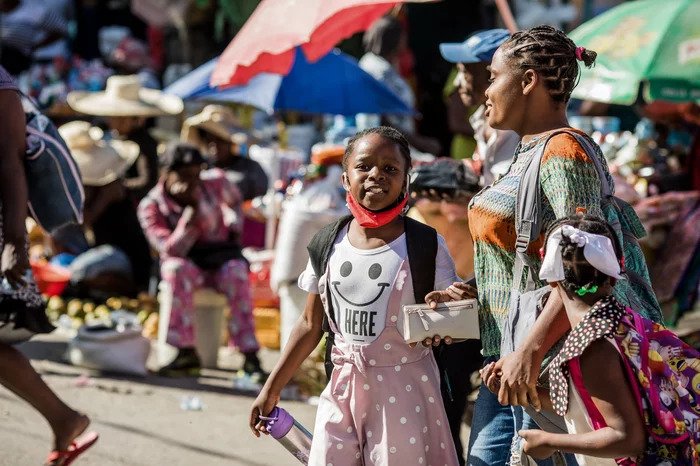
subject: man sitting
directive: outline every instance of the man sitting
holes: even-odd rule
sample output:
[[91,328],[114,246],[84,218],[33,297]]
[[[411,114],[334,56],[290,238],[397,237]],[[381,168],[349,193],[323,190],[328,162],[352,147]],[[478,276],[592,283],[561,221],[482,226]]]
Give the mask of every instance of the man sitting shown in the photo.
[[139,219],[150,243],[160,254],[162,280],[169,284],[174,295],[168,332],[168,342],[179,349],[178,355],[173,362],[161,369],[161,375],[197,374],[200,367],[200,361],[194,349],[194,290],[205,286],[211,287],[226,295],[231,310],[228,326],[231,341],[245,356],[244,371],[250,374],[262,373],[257,353],[259,346],[255,336],[247,264],[241,254],[238,239],[242,217],[240,193],[220,169],[202,170],[205,160],[198,149],[183,143],[171,146],[163,156],[164,169],[160,181],[139,204]]

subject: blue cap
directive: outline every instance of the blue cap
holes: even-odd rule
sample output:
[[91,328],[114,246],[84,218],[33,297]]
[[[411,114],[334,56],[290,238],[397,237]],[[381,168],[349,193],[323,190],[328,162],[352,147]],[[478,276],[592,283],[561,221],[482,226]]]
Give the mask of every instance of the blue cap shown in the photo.
[[467,63],[490,62],[498,47],[510,37],[510,32],[505,29],[490,29],[473,34],[462,43],[443,43],[439,46],[441,54],[445,60],[454,63]]

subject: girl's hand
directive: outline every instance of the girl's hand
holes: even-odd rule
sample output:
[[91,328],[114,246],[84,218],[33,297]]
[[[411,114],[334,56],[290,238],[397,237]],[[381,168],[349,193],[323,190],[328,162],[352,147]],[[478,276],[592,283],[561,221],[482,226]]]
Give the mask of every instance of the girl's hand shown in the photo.
[[500,372],[497,370],[495,361],[485,366],[480,370],[480,375],[483,382],[492,393],[497,394],[500,387]]
[[533,354],[528,348],[521,348],[497,361],[486,385],[496,387],[495,378],[497,374],[499,379],[498,400],[501,405],[530,406],[537,411],[541,411],[541,404],[536,386],[540,365],[533,360]]
[[[435,346],[435,347],[439,346],[441,342],[443,342],[448,345],[450,345],[455,341],[449,336],[445,336],[443,337],[439,335],[434,335],[433,338],[428,338],[424,339],[421,343],[423,346],[428,347]],[[412,348],[415,347],[417,343],[411,343],[408,345]],[[462,339],[457,341],[463,341]]]
[[530,430],[522,430],[517,433],[523,438],[524,443],[523,448],[523,452],[532,457],[539,460],[548,458],[553,455],[556,449],[548,446],[546,442],[547,433],[543,431],[535,429]]
[[264,388],[258,396],[252,405],[249,423],[251,430],[256,437],[259,437],[261,432],[268,436],[269,434],[265,427],[265,422],[259,419],[259,415],[268,416],[280,400],[280,394],[270,394]]
[[430,305],[431,308],[435,309],[438,303],[462,300],[467,299],[472,299],[477,297],[477,289],[473,286],[465,282],[455,282],[445,290],[435,291],[428,293],[425,298],[425,302]]
[[[445,290],[434,291],[427,294],[424,301],[434,310],[438,303],[477,298],[477,291],[475,287],[465,282],[455,282]],[[449,345],[453,343],[453,339],[449,336],[434,335],[433,339],[427,338],[421,342],[426,347],[435,346],[439,346],[441,342]],[[409,345],[414,348],[415,343]]]

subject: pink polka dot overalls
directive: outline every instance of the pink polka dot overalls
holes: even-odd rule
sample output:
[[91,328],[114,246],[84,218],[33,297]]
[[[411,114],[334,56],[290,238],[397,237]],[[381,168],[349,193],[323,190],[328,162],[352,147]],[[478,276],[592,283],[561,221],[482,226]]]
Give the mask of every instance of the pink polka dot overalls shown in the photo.
[[[347,343],[331,319],[330,324],[335,334],[335,345],[332,352],[333,369],[330,382],[320,396],[309,462],[309,466],[407,466],[411,465],[438,466],[457,466],[458,462],[441,396],[439,373],[431,350],[420,345],[410,348],[396,328],[401,319],[401,304],[405,283],[410,281],[409,263],[404,260],[392,285],[385,327],[377,339],[368,344]],[[326,272],[319,280],[319,293],[327,313],[329,298]]]

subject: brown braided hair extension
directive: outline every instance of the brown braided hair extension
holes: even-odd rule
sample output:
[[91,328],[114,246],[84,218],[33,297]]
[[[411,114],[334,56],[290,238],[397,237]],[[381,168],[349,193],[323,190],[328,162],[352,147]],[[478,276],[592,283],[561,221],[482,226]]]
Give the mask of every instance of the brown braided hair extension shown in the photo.
[[[563,267],[565,280],[561,283],[567,291],[573,292],[582,287],[601,286],[608,282],[610,277],[591,266],[585,258],[582,248],[575,244],[567,236],[561,239]],[[564,225],[569,225],[582,231],[608,237],[612,242],[618,261],[622,261],[623,253],[615,234],[607,222],[597,217],[579,213],[579,214],[559,220],[549,228],[546,235],[547,239],[553,231]]]
[[533,69],[542,77],[552,99],[557,102],[567,103],[573,90],[578,83],[579,75],[579,66],[577,61],[582,61],[587,68],[591,68],[597,56],[596,52],[578,46],[561,31],[550,26],[543,25],[514,33],[502,46],[507,57],[515,62],[521,70]]

